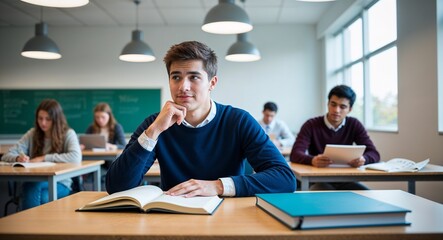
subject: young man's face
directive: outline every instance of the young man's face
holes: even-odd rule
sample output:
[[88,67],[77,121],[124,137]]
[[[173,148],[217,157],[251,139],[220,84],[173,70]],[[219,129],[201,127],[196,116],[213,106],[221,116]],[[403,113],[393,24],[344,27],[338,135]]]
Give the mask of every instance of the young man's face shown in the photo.
[[184,61],[177,61],[172,63],[170,67],[169,79],[169,83],[171,95],[174,102],[187,108],[188,113],[204,109],[210,104],[210,91],[214,89],[217,82],[217,78],[216,76],[209,80],[207,72],[203,69],[203,62],[200,60],[188,60]]
[[343,120],[347,115],[349,113],[353,110],[350,106],[350,102],[349,99],[345,98],[340,98],[334,95],[332,95],[328,103],[328,111],[327,118],[330,123],[336,127],[341,124]]
[[263,110],[263,122],[268,125],[269,124],[272,122],[276,114],[276,113],[277,112],[273,111],[266,109],[267,110]]

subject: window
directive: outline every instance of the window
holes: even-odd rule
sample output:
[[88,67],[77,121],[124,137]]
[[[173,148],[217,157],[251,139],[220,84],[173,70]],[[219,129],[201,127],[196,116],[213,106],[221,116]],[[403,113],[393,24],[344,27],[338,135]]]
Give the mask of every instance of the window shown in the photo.
[[331,62],[327,63],[331,70],[327,78],[327,90],[338,84],[350,85],[357,94],[357,98],[350,115],[359,119],[369,130],[398,131],[398,118],[397,55],[396,38],[397,40],[396,0],[380,0],[373,2],[359,13],[356,17],[337,32],[327,44],[328,51],[333,55]]

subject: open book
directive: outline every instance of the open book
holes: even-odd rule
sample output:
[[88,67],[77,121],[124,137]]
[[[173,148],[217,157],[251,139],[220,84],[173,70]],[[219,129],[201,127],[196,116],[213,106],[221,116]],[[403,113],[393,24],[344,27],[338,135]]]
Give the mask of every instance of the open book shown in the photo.
[[192,214],[212,214],[224,199],[217,196],[201,197],[200,196],[187,198],[180,196],[172,196],[164,194],[162,190],[158,187],[153,185],[144,185],[131,189],[114,193],[87,204],[76,211],[98,211],[113,210],[133,208],[137,208],[144,212],[155,211]]
[[31,168],[46,167],[53,166],[56,164],[53,162],[14,162],[12,165],[12,167],[18,167]]
[[389,172],[415,172],[419,171],[423,168],[429,163],[430,159],[427,159],[423,161],[417,163],[413,161],[408,159],[399,158],[395,158],[386,162],[382,162],[370,164],[362,166],[365,169],[377,170]]

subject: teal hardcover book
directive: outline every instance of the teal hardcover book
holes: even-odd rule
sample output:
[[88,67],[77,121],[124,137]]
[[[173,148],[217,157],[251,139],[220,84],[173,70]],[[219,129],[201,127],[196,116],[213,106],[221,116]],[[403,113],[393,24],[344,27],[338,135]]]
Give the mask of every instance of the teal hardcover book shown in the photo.
[[406,220],[406,215],[410,210],[399,207],[351,192],[296,192],[294,193],[282,193],[256,194],[256,205],[292,229],[340,228],[345,227],[387,226],[398,225],[410,225]]

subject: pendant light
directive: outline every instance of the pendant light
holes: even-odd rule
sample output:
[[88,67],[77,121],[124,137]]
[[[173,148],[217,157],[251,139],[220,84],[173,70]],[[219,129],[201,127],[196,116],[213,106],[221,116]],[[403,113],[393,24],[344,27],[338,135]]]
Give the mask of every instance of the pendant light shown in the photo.
[[43,20],[43,11],[41,8],[41,22],[35,25],[35,36],[26,42],[26,43],[22,50],[21,55],[25,57],[39,59],[46,59],[48,60],[59,59],[62,57],[59,49],[55,42],[48,37],[48,26]]
[[119,57],[120,60],[130,62],[150,62],[156,59],[152,50],[147,44],[142,41],[143,36],[143,32],[138,29],[138,6],[141,0],[133,0],[136,5],[136,30],[132,31],[132,39],[123,49]]
[[258,49],[251,43],[248,40],[248,33],[240,33],[242,34],[237,34],[237,42],[230,46],[228,50],[227,54],[224,58],[229,61],[240,62],[248,62],[257,61],[261,59],[260,53]]
[[205,18],[202,26],[202,30],[206,32],[218,34],[234,34],[247,32],[252,30],[253,27],[247,14],[243,9],[236,5],[234,0],[219,0],[219,3],[208,12]]
[[21,0],[21,1],[32,4],[41,6],[50,7],[63,8],[67,8],[78,7],[83,6],[89,3],[89,0]]

